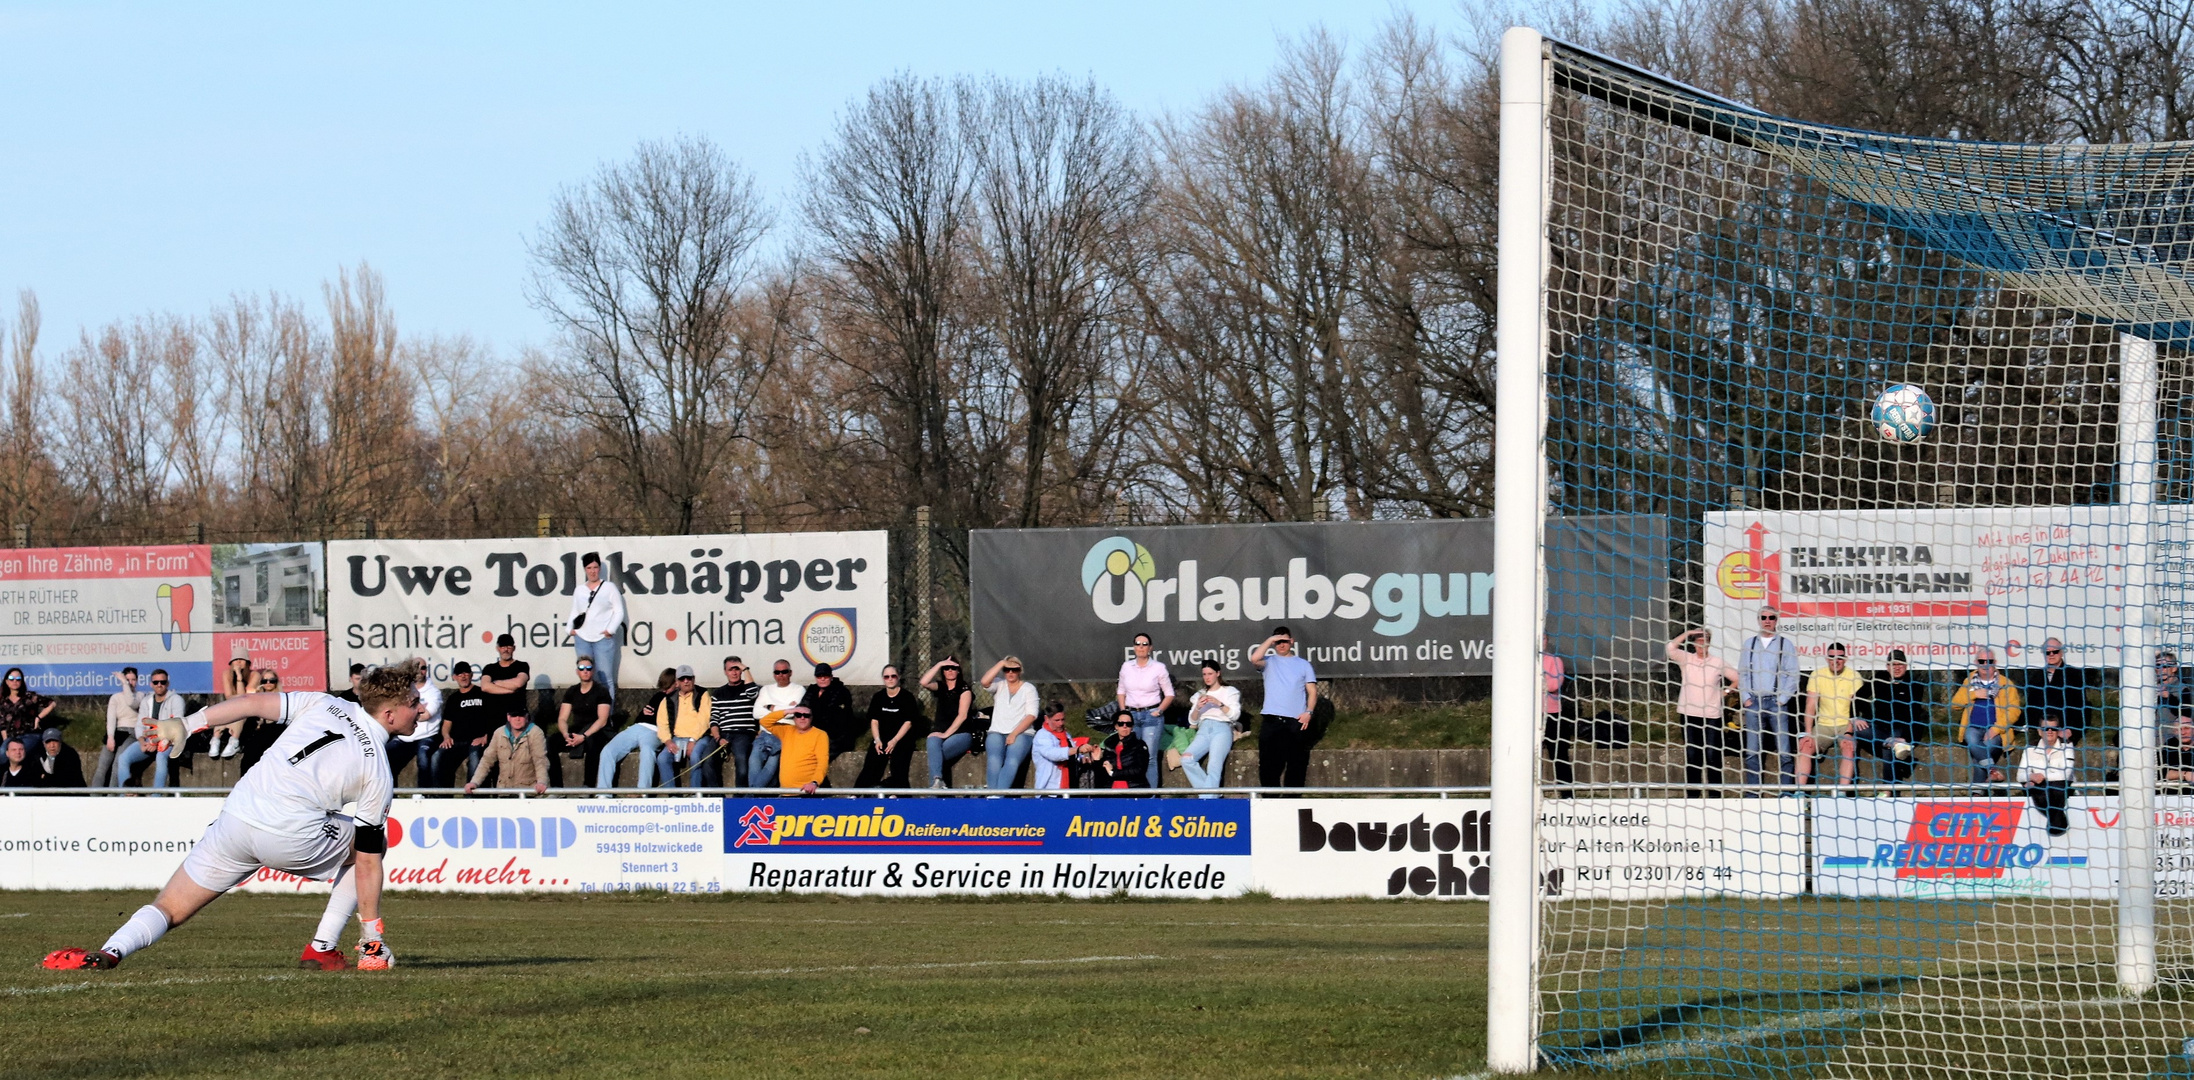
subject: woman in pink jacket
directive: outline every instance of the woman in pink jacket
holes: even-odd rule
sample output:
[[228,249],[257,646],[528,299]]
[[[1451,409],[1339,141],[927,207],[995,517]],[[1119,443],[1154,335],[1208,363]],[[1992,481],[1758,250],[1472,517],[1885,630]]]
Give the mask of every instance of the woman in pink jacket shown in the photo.
[[1685,752],[1685,781],[1689,798],[1710,794],[1699,785],[1719,786],[1723,782],[1722,758],[1725,742],[1724,689],[1739,686],[1739,676],[1732,666],[1710,654],[1711,633],[1703,628],[1692,628],[1666,644],[1665,656],[1678,666],[1681,684],[1677,710],[1682,729]]

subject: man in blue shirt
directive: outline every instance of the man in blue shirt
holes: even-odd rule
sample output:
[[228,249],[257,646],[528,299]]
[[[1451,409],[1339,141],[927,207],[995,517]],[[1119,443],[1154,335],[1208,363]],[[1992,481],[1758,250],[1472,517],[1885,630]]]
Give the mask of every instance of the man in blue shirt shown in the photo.
[[1281,626],[1248,653],[1249,662],[1263,671],[1264,692],[1259,740],[1260,785],[1266,787],[1304,787],[1309,753],[1314,740],[1309,730],[1317,699],[1316,675],[1309,662],[1293,654],[1293,639],[1287,627]]

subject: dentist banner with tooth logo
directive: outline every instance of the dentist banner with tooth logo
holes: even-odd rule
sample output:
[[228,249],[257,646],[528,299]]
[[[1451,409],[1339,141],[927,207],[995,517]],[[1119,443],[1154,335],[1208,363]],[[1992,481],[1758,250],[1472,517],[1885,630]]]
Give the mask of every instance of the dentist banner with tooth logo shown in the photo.
[[0,551],[0,667],[22,667],[29,688],[48,695],[105,695],[117,689],[116,672],[127,665],[139,669],[141,687],[153,668],[166,669],[178,693],[208,693],[213,687],[212,570],[210,548],[204,545],[23,549]]

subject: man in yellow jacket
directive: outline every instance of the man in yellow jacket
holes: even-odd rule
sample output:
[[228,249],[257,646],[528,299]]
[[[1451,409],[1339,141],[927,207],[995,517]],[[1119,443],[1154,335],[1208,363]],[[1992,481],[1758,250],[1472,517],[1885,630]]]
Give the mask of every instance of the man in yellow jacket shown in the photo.
[[1997,670],[1994,651],[1984,646],[1975,650],[1973,671],[1952,696],[1951,707],[1959,713],[1964,741],[1970,757],[1970,783],[1981,784],[2004,781],[2004,773],[1994,766],[2009,744],[2010,734],[2017,726],[2022,705],[2018,689]]
[[828,735],[825,731],[814,727],[812,714],[805,706],[796,706],[790,710],[787,717],[792,723],[777,725],[774,730],[783,744],[779,775],[781,785],[788,790],[796,790],[804,794],[813,794],[827,781],[830,758]]
[[703,773],[696,765],[716,748],[711,723],[712,698],[710,692],[697,688],[695,671],[689,664],[676,667],[674,684],[657,705],[655,724],[660,747],[656,770],[665,787],[677,786],[676,777],[681,766],[686,770],[686,787],[700,787]]

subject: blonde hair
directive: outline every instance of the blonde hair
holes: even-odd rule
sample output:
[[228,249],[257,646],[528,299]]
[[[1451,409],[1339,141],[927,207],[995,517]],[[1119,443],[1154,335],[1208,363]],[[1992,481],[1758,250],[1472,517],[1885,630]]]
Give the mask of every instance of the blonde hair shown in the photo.
[[[1009,667],[1014,668],[1025,668],[1025,666],[1018,656],[1009,655],[1002,658],[1000,662],[1001,669]],[[1025,675],[1025,670],[1020,673]],[[1003,670],[1000,675],[1003,676]]]
[[387,705],[404,705],[416,699],[416,686],[420,666],[414,661],[405,661],[368,670],[360,677],[356,688],[360,705],[370,717]]

